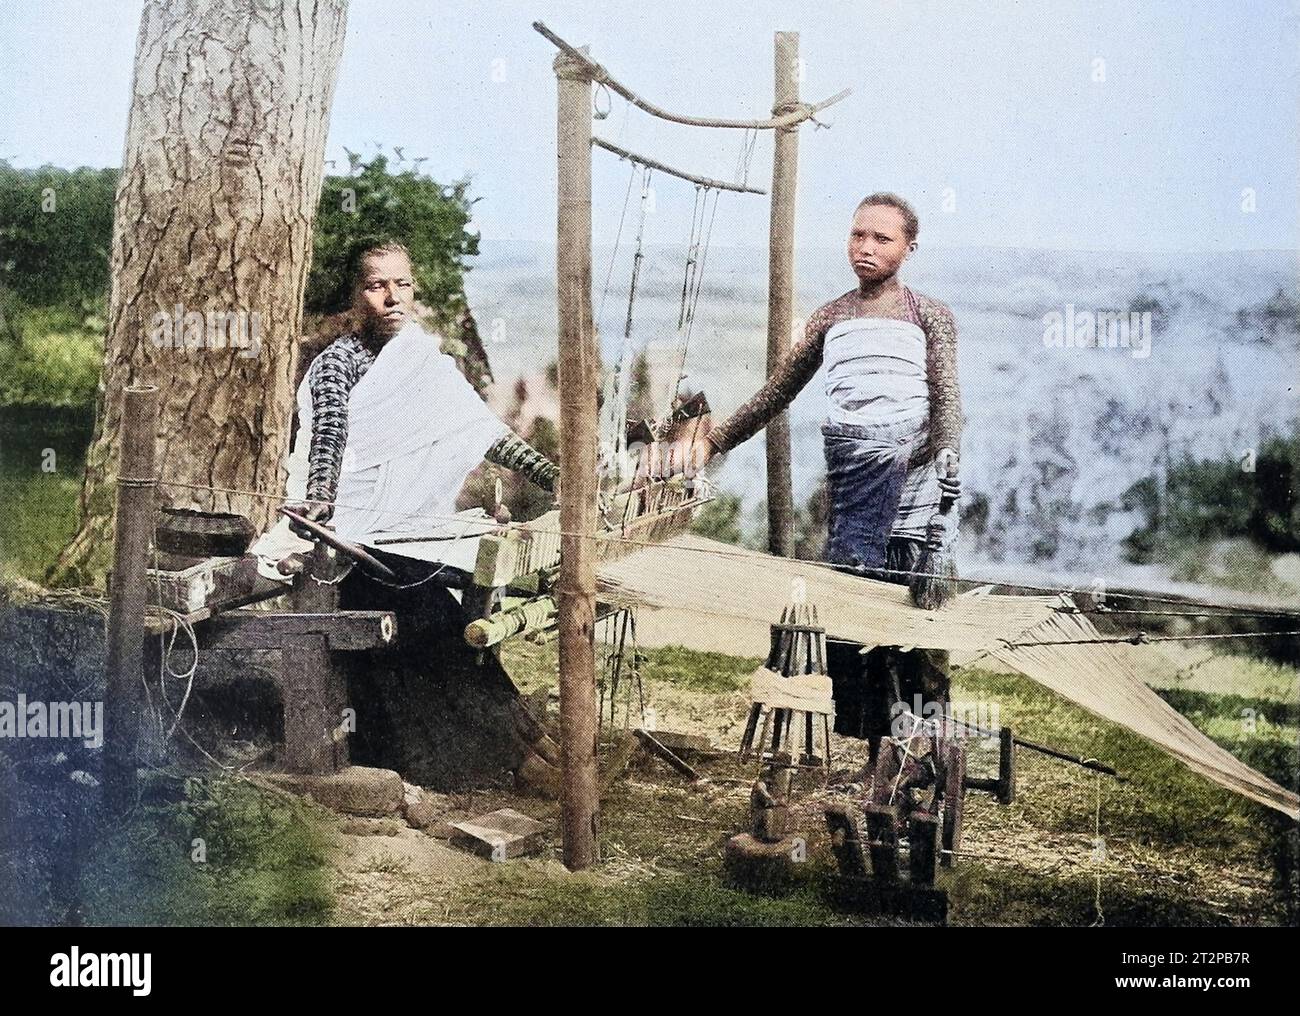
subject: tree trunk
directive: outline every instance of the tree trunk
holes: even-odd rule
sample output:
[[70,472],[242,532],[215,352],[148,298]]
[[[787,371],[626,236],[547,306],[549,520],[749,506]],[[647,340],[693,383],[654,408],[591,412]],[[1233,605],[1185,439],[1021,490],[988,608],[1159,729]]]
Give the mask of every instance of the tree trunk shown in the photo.
[[275,511],[270,501],[166,485],[178,483],[279,493],[292,413],[292,381],[332,97],[345,32],[346,0],[185,0],[147,0],[141,21],[123,166],[116,197],[109,316],[96,435],[89,451],[80,503],[81,528],[50,572],[51,581],[63,584],[101,581],[112,537],[112,509],[124,391],[129,384],[150,384],[159,388],[158,459],[163,503],[246,514],[262,529]]

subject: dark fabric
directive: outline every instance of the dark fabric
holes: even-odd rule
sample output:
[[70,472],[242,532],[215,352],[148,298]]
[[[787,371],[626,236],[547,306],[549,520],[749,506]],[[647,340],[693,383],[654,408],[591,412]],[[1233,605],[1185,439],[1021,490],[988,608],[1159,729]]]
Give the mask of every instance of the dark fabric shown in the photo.
[[[442,791],[505,785],[527,752],[518,730],[518,692],[494,653],[471,649],[462,636],[468,619],[456,598],[437,579],[402,590],[373,580],[355,567],[340,585],[340,608],[395,611],[398,635],[391,649],[339,654],[348,675],[349,690],[358,728],[349,741],[353,763],[395,769],[409,782]],[[400,575],[402,583],[416,582],[436,567],[372,550]]]
[[[831,677],[836,708],[835,733],[869,741],[869,757],[874,761],[881,737],[890,735],[897,703],[902,703],[910,710],[915,711],[919,694],[922,710],[926,703],[948,701],[950,662],[947,651],[918,649],[905,652],[894,646],[876,646],[863,653],[864,645],[855,642],[827,641],[827,670]],[[907,584],[910,573],[917,571],[925,552],[924,542],[891,537],[887,542],[883,572],[855,571],[898,584]]]
[[829,501],[828,534],[825,557],[828,562],[858,569],[878,569],[885,566],[890,533],[897,514],[908,469],[906,456],[882,457],[871,444],[852,437],[826,434],[824,440]]

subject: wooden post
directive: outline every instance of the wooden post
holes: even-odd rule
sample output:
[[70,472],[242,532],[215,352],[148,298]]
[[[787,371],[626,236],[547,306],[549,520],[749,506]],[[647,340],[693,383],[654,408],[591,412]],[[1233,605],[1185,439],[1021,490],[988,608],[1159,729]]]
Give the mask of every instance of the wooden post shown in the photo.
[[[793,316],[794,246],[798,153],[798,125],[775,129],[769,241],[769,288],[767,370],[769,377],[789,350]],[[783,412],[766,427],[767,485],[769,549],[773,555],[790,556],[793,551],[793,501],[791,467],[791,442],[788,412]],[[799,37],[797,32],[775,33],[775,86],[773,115],[778,116],[793,109],[799,103]]]
[[145,627],[147,559],[153,532],[157,481],[155,462],[158,390],[151,386],[133,386],[125,389],[116,511],[114,545],[106,650],[104,798],[109,811],[122,811],[134,803],[136,792],[136,750],[139,728]]
[[[349,763],[347,740],[336,740],[333,735],[342,722],[344,710],[349,704],[346,676],[339,668],[330,652],[327,640],[322,636],[306,635],[285,640],[281,647],[281,690],[284,724],[284,763],[290,772],[322,775],[335,772]],[[305,568],[296,578],[290,601],[294,612],[305,614],[326,614],[338,612],[339,588],[335,581],[340,565],[337,552],[319,541],[307,559]]]
[[598,353],[592,318],[591,185],[592,83],[586,66],[562,52],[554,61],[558,90],[558,208],[557,231],[558,381],[560,409],[560,503],[561,557],[556,592],[559,634],[563,861],[572,871],[586,868],[596,860],[596,827],[599,796],[596,759],[597,729],[594,648]]

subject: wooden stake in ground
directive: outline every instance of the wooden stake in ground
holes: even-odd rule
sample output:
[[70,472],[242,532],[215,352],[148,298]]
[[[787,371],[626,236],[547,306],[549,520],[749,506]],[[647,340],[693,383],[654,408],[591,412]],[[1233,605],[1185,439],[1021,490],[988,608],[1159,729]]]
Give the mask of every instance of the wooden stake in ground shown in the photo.
[[598,355],[592,318],[591,187],[591,137],[592,83],[585,66],[562,52],[554,62],[558,88],[558,222],[557,229],[558,379],[560,410],[560,501],[561,559],[556,591],[559,625],[560,707],[562,742],[562,824],[564,864],[572,870],[587,868],[596,860],[598,792],[596,756],[597,725],[594,651],[597,428]]
[[[770,376],[790,349],[793,320],[793,273],[799,125],[775,129],[769,241],[769,288],[767,370]],[[791,470],[791,443],[788,412],[782,412],[766,427],[766,443],[769,550],[774,555],[791,556],[793,549],[793,500]],[[797,109],[799,105],[799,37],[797,32],[775,33],[775,70],[774,118]]]
[[118,483],[112,577],[106,648],[106,672],[104,798],[109,812],[121,812],[134,803],[136,794],[136,749],[140,717],[140,698],[145,636],[146,571],[153,530],[157,481],[155,455],[158,390],[151,387],[130,387],[124,392],[121,442],[122,462]]
[[[324,167],[324,149],[336,72],[344,41],[346,0],[186,0],[149,0],[143,5],[124,157],[115,203],[109,310],[102,383],[103,407],[86,463],[79,530],[48,576],[55,583],[93,584],[103,577],[111,538],[113,478],[118,470],[125,388],[136,383],[158,387],[158,453],[164,481],[277,492],[283,485],[281,469],[289,438],[295,351]],[[259,530],[271,520],[272,503],[163,486],[165,504],[245,514]]]

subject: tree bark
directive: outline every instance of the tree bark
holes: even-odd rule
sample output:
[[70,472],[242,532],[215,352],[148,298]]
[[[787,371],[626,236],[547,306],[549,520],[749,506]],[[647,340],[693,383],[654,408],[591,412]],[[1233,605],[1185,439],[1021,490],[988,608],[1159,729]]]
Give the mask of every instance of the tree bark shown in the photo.
[[345,33],[346,0],[148,0],[143,12],[135,62],[134,91],[115,209],[109,318],[95,437],[89,451],[80,502],[81,528],[50,571],[52,583],[86,583],[102,581],[112,537],[112,509],[125,388],[148,383],[159,388],[158,459],[163,503],[246,514],[262,529],[275,509],[267,500],[165,486],[170,482],[278,493],[292,415],[292,378],[319,196],[330,107]]

